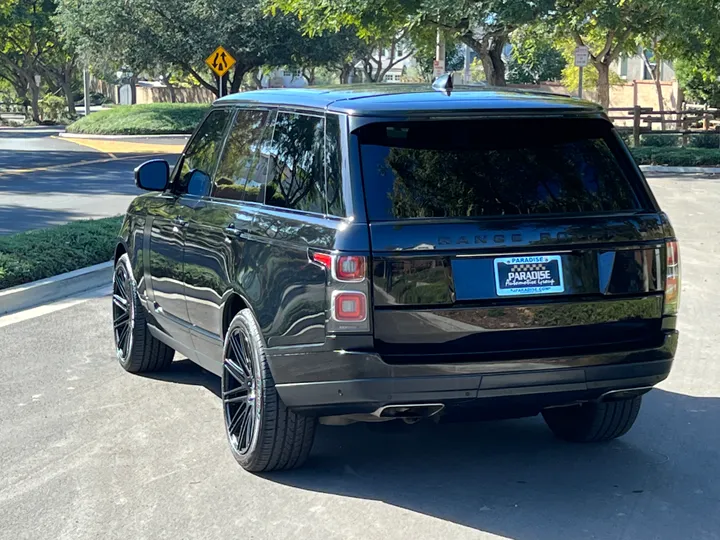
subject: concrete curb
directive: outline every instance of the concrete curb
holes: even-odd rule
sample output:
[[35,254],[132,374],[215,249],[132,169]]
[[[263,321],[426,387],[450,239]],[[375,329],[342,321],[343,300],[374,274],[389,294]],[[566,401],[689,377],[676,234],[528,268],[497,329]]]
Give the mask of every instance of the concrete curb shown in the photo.
[[688,167],[668,166],[646,165],[640,165],[640,169],[644,172],[655,173],[660,173],[693,174],[691,173],[700,174],[720,174],[720,167]]
[[130,139],[181,139],[185,140],[189,138],[190,134],[175,134],[159,135],[155,134],[151,135],[101,135],[91,134],[69,133],[65,131],[59,133],[59,137],[70,139],[88,139],[107,140]]
[[90,290],[108,284],[112,281],[113,267],[113,260],[103,263],[62,274],[49,278],[21,285],[0,291],[0,315],[27,309],[72,295]]

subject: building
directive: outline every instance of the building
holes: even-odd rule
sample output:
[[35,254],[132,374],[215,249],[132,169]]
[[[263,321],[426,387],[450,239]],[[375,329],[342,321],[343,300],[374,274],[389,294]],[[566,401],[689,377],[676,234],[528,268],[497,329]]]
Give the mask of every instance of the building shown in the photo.
[[[611,65],[612,70],[619,75],[621,79],[631,82],[633,81],[654,80],[648,65],[654,70],[657,60],[652,52],[639,47],[636,54],[631,56],[623,55]],[[660,67],[660,81],[671,81],[675,79],[675,72],[671,61],[663,60]],[[643,53],[647,57],[647,64],[643,58]]]

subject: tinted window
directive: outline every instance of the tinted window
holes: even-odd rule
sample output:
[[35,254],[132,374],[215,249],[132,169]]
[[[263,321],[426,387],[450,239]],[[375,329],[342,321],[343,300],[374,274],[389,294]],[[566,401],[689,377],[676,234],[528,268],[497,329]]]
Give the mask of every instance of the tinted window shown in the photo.
[[270,113],[266,111],[254,110],[239,110],[237,115],[222,156],[215,179],[215,185],[213,191],[213,196],[227,199],[263,202],[268,158],[260,153],[260,147],[263,135],[266,130]]
[[176,183],[175,190],[179,193],[187,193],[192,195],[203,196],[209,193],[212,177],[228,119],[231,114],[228,110],[217,109],[211,112],[198,130],[187,149],[181,163],[181,167]]
[[322,118],[291,113],[278,113],[272,141],[268,148],[271,162],[267,186],[266,204],[278,207],[321,213],[325,213],[324,122]]
[[329,115],[326,120],[326,136],[327,182],[326,186],[327,192],[327,213],[334,216],[345,217],[345,210],[342,189],[342,150],[341,145],[339,120],[337,116]]
[[373,220],[386,220],[429,217],[467,217],[559,213],[586,213],[639,210],[640,206],[632,187],[617,160],[623,158],[606,122],[587,120],[485,121],[426,122],[369,125],[360,132],[363,175],[369,216]]

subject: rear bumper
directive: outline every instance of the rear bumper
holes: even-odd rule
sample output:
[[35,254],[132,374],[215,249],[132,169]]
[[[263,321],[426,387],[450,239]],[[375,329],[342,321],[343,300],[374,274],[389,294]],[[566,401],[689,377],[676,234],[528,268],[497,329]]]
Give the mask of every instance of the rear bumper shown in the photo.
[[619,389],[654,386],[666,378],[670,372],[679,336],[676,331],[665,332],[662,345],[655,348],[603,354],[492,363],[388,365],[377,354],[334,351],[327,352],[271,354],[269,358],[278,393],[288,407],[316,415],[363,413],[370,412],[384,405],[429,402],[452,405],[493,405],[518,403],[539,409],[549,406],[596,399],[606,392]]

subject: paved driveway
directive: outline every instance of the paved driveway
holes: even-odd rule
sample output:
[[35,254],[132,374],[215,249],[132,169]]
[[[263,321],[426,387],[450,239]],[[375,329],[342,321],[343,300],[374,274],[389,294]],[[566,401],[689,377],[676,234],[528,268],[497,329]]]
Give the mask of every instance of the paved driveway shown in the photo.
[[134,186],[132,171],[136,166],[150,158],[163,157],[174,163],[177,155],[142,152],[143,143],[135,143],[136,153],[115,154],[99,151],[85,145],[57,138],[58,130],[46,128],[29,129],[0,129],[0,234],[47,227],[79,219],[89,219],[112,216],[124,213],[129,203],[140,191]]
[[83,299],[0,320],[0,538],[135,539],[217,538],[288,539],[430,539],[510,538],[520,540],[636,539],[720,539],[720,361],[720,312],[718,306],[720,207],[720,180],[666,177],[651,180],[655,191],[672,218],[682,242],[684,281],[680,348],[672,377],[647,396],[636,427],[624,438],[604,445],[573,445],[555,441],[539,418],[476,424],[321,427],[307,466],[302,470],[258,476],[245,473],[234,463],[224,440],[218,380],[187,361],[177,361],[168,372],[151,378],[125,374],[113,358],[108,297]]

